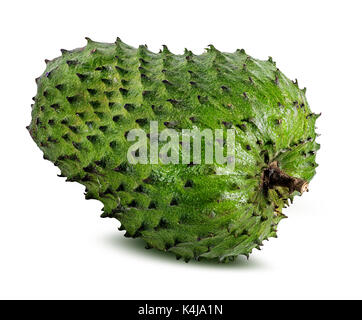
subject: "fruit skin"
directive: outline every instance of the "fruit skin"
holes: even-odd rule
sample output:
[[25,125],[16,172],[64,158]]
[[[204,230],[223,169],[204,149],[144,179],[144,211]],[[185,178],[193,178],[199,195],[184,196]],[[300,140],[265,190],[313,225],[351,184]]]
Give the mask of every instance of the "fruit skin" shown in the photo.
[[[254,247],[258,249],[268,237],[276,237],[277,224],[283,218],[282,209],[298,192],[289,193],[286,187],[263,188],[263,175],[272,163],[276,163],[288,175],[310,181],[316,172],[315,152],[320,148],[316,141],[315,122],[319,115],[311,112],[305,96],[305,89],[299,89],[297,82],[292,82],[279,71],[271,58],[265,61],[254,59],[241,50],[231,53],[222,53],[211,45],[203,55],[196,55],[186,49],[183,55],[172,54],[165,45],[159,54],[150,52],[145,45],[136,49],[125,44],[119,39],[113,44],[99,43],[88,39],[86,47],[70,51],[62,50],[62,56],[47,62],[46,70],[36,81],[38,88],[32,111],[32,120],[28,129],[32,137],[44,154],[44,158],[52,161],[69,181],[76,181],[86,186],[86,199],[99,199],[104,205],[102,217],[114,217],[121,222],[120,230],[126,230],[125,236],[143,238],[148,246],[173,253],[186,261],[194,258],[229,262],[239,255],[249,256]],[[127,162],[126,153],[132,142],[127,141],[125,134],[133,128],[141,128],[148,132],[150,119],[159,121],[159,130],[170,126],[178,131],[196,126],[200,129],[234,128],[236,139],[236,163],[234,173],[219,175],[226,167],[218,164],[184,165],[142,164],[132,165]]]

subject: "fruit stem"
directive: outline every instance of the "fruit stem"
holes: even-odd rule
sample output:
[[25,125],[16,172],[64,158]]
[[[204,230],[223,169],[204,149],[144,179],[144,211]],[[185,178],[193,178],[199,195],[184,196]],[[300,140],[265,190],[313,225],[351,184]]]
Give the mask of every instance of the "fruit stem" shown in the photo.
[[268,168],[264,170],[263,179],[263,184],[264,188],[271,189],[278,186],[282,187],[286,187],[289,189],[289,193],[296,191],[300,192],[301,194],[306,191],[308,192],[308,182],[300,178],[292,177],[288,175],[278,167],[277,160],[270,163]]

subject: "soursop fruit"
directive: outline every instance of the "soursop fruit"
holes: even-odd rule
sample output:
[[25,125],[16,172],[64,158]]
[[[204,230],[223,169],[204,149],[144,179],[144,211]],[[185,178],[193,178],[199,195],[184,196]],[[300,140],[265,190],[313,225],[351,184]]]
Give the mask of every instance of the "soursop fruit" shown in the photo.
[[[217,260],[227,263],[239,255],[248,256],[254,248],[260,249],[262,242],[270,237],[276,237],[277,225],[285,216],[282,211],[294,197],[306,191],[316,169],[315,155],[320,146],[316,143],[315,122],[319,115],[311,112],[303,89],[280,72],[271,58],[265,61],[255,59],[239,49],[232,53],[219,52],[212,44],[199,56],[186,49],[183,55],[172,54],[165,45],[159,53],[153,53],[143,44],[136,49],[118,40],[113,44],[95,42],[87,38],[87,46],[70,51],[62,50],[62,56],[46,62],[46,70],[36,81],[38,87],[32,108],[32,120],[28,129],[32,137],[47,158],[60,168],[61,175],[84,185],[87,199],[99,199],[104,205],[102,217],[117,218],[121,224],[120,230],[126,230],[125,236],[142,238],[148,247],[174,253],[177,258]],[[160,131],[167,128],[180,132],[186,128],[234,130],[235,142],[234,169],[228,171],[227,164],[211,163],[166,164],[162,163],[130,164],[126,155],[133,142],[128,141],[127,135],[133,128],[142,128],[147,134],[149,144],[150,121],[158,121]]]

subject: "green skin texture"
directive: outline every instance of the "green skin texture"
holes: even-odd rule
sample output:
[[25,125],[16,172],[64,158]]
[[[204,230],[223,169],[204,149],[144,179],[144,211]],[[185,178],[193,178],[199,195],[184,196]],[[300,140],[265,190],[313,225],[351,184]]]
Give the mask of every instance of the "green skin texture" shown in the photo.
[[[125,236],[140,237],[151,247],[174,253],[177,258],[203,260],[233,261],[238,255],[248,256],[254,248],[260,249],[263,240],[276,236],[277,223],[286,216],[280,212],[298,192],[289,193],[286,188],[278,187],[266,191],[262,189],[262,174],[272,161],[278,161],[279,167],[288,175],[310,181],[316,172],[315,152],[320,148],[316,142],[315,121],[319,116],[311,112],[305,96],[305,89],[299,89],[298,84],[289,80],[278,70],[271,58],[265,61],[254,59],[241,50],[231,53],[220,52],[211,45],[202,55],[195,55],[186,49],[183,55],[172,54],[166,46],[157,54],[149,51],[145,45],[137,49],[127,45],[119,39],[113,44],[101,43],[88,39],[85,47],[71,51],[62,50],[62,56],[47,62],[46,70],[37,80],[38,89],[32,112],[32,120],[28,129],[32,137],[44,154],[44,158],[52,161],[69,181],[76,181],[86,186],[86,199],[99,199],[104,205],[102,217],[113,217],[121,222],[120,230],[126,230]],[[225,171],[225,165],[215,164],[188,165],[182,164],[128,164],[126,156],[127,150],[135,142],[128,142],[124,134],[134,128],[141,128],[148,132],[150,120],[159,120],[159,131],[171,126],[178,131],[189,128],[235,129],[236,148],[235,171],[229,174],[215,174]]]

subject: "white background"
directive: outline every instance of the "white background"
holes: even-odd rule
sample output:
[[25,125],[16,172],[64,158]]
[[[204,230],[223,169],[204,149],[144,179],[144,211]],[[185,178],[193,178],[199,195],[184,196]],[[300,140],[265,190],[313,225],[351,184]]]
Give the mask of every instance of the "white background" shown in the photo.
[[[362,298],[362,246],[361,172],[362,80],[361,1],[154,1],[63,1],[6,1],[1,4],[0,33],[0,88],[1,92],[0,109],[0,169],[0,298],[46,298],[177,299],[332,298]],[[118,35],[126,43],[135,46],[146,43],[155,52],[165,43],[174,53],[182,53],[185,46],[199,55],[210,42],[220,50],[233,52],[236,48],[243,48],[252,56],[263,60],[272,56],[281,70],[291,79],[297,78],[301,87],[307,86],[307,97],[313,112],[323,112],[317,123],[321,148],[316,161],[320,164],[308,192],[284,212],[290,217],[281,222],[277,239],[266,242],[262,250],[253,252],[249,261],[239,258],[235,264],[223,265],[191,262],[187,264],[153,250],[144,250],[142,241],[124,238],[118,230],[119,223],[115,220],[99,218],[102,205],[96,201],[84,201],[84,187],[75,183],[65,183],[63,178],[56,177],[60,171],[49,162],[42,159],[42,154],[24,128],[30,121],[32,97],[37,93],[34,78],[41,74],[45,67],[43,60],[58,56],[61,48],[71,49],[85,45],[85,35],[102,42],[113,42]]]

